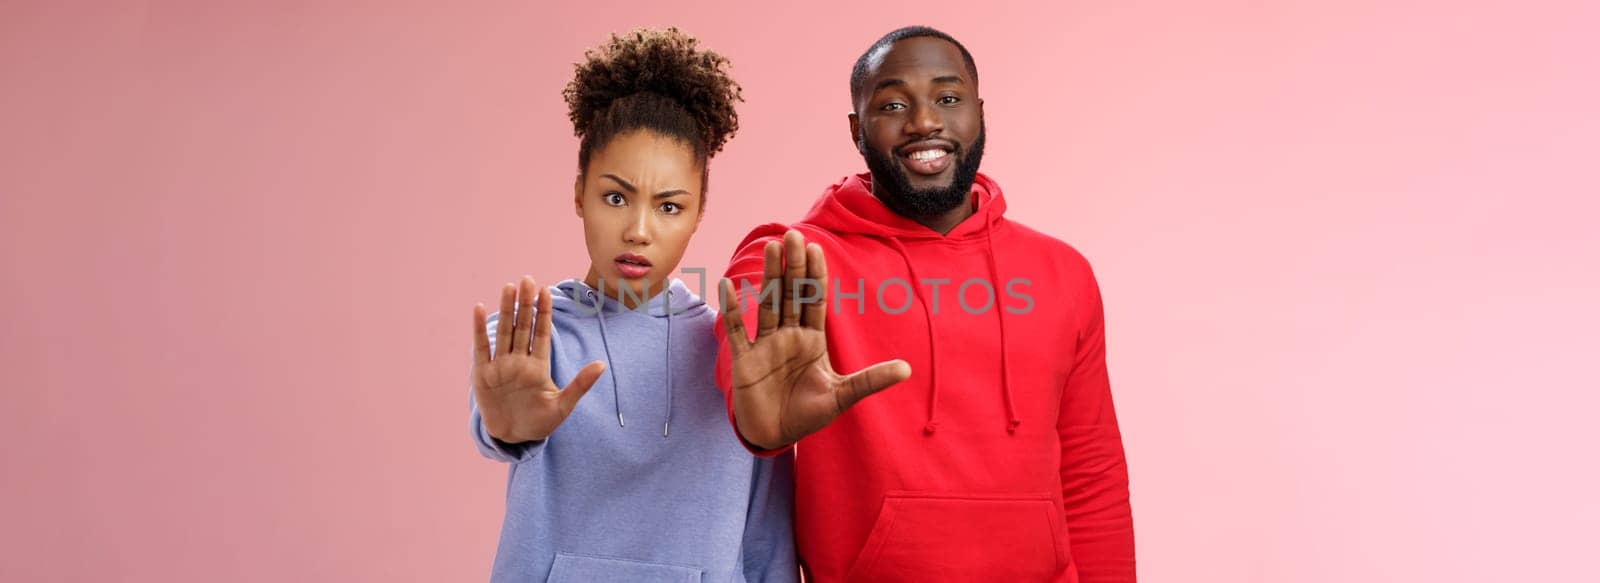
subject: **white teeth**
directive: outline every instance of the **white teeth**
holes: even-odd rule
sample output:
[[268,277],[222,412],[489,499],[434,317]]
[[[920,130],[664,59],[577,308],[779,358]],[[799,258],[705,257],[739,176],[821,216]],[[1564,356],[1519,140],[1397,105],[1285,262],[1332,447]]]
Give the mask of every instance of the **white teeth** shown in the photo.
[[936,149],[932,150],[924,150],[913,152],[910,156],[913,160],[922,161],[928,161],[944,157],[947,153],[945,151]]

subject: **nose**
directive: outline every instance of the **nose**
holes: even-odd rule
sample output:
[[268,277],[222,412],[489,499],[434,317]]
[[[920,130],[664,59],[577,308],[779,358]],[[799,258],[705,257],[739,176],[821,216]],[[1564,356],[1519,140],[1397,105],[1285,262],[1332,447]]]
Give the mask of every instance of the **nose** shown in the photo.
[[647,209],[643,209],[641,204],[641,209],[633,213],[623,233],[624,241],[631,245],[648,245],[652,240],[652,231],[651,216]]
[[942,130],[943,124],[942,115],[931,105],[921,105],[913,108],[905,129],[907,133],[922,137],[928,137]]

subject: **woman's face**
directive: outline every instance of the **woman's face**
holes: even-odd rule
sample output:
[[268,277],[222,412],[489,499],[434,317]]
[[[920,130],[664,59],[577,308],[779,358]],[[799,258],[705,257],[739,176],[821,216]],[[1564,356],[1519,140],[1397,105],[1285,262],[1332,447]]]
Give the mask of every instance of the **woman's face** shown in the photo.
[[587,249],[592,264],[584,282],[598,288],[602,279],[607,296],[625,301],[631,309],[637,302],[619,290],[626,286],[634,297],[647,298],[664,290],[664,282],[675,272],[701,217],[701,194],[702,169],[691,147],[678,140],[647,130],[636,130],[616,136],[607,145],[591,154],[587,168],[575,185],[575,209],[583,223]]

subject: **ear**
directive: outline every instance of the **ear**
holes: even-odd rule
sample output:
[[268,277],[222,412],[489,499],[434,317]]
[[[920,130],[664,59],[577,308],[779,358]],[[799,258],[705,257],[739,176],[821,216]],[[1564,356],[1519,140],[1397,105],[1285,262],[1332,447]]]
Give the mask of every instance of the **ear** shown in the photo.
[[983,99],[979,98],[978,103],[980,116],[980,120],[982,120],[984,111],[983,107],[984,103]]
[[[861,145],[863,141],[861,137],[861,132],[859,116],[856,112],[852,111],[848,115],[849,126],[851,135],[851,145],[861,152]],[[980,104],[980,112],[981,110],[981,102]],[[865,154],[865,152],[860,153]]]
[[574,206],[575,214],[581,219],[583,216],[583,186],[584,178],[582,174],[578,174],[575,179],[574,184]]

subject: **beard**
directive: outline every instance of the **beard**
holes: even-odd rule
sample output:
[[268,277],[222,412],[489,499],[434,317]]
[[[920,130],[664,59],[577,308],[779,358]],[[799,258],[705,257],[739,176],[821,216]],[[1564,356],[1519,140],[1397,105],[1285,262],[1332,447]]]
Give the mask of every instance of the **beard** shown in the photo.
[[937,218],[967,202],[983,155],[987,129],[980,124],[980,132],[970,147],[959,146],[951,155],[958,157],[951,184],[944,187],[917,188],[912,185],[907,171],[893,159],[893,155],[868,148],[863,136],[857,144],[873,178],[873,194],[893,212],[914,220]]

